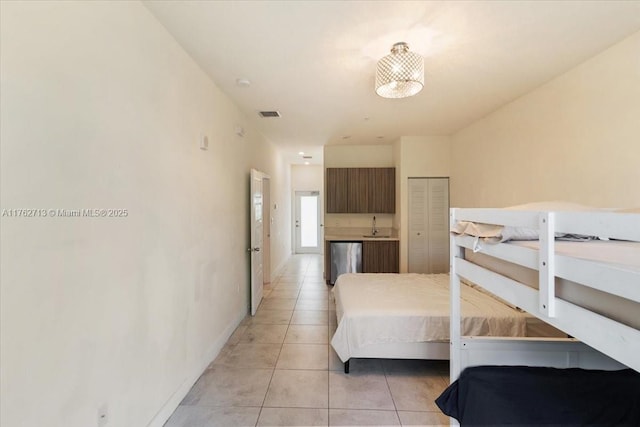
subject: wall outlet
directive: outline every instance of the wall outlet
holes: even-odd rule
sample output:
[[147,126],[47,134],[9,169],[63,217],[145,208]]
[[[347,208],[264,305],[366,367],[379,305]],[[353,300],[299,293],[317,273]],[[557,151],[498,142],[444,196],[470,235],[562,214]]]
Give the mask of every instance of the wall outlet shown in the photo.
[[102,427],[107,425],[108,423],[109,418],[108,409],[108,404],[104,403],[98,408],[97,417],[97,427]]

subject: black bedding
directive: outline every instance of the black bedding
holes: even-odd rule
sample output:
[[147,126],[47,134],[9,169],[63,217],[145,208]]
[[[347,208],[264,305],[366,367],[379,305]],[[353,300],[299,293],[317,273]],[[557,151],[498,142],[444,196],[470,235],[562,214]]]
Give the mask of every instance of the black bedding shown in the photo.
[[457,380],[446,389],[435,402],[443,413],[458,420],[462,426],[498,426],[502,425],[529,426],[640,426],[640,373],[630,369],[615,371],[585,370],[576,368],[564,369],[533,367],[482,366],[466,368]]

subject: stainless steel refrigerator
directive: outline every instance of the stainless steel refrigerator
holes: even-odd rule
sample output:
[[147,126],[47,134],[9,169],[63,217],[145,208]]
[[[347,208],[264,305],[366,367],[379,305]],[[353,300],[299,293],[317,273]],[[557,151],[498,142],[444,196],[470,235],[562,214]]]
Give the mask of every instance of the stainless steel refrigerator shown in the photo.
[[330,246],[331,266],[331,274],[330,283],[334,284],[340,274],[349,273],[362,273],[362,242],[331,242]]

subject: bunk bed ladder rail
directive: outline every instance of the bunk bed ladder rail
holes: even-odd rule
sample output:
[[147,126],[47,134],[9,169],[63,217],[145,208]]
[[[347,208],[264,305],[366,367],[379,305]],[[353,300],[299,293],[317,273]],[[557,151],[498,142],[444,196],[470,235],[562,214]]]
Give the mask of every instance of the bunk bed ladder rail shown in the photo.
[[[464,259],[464,248],[457,245],[454,234],[450,232],[450,325],[450,383],[453,383],[459,376],[462,370],[461,363],[462,358],[461,351],[462,342],[461,341],[461,326],[460,277],[457,273],[457,265],[456,258]],[[451,225],[455,224],[457,209],[451,207],[449,223]],[[454,418],[450,417],[450,426],[459,426],[458,421]]]
[[[460,284],[460,277],[457,273],[457,265],[456,258],[464,259],[464,248],[457,245],[455,235],[450,232],[450,376],[451,382],[458,378],[461,371],[461,323]],[[455,224],[457,209],[453,207],[450,211],[450,220],[449,224]]]
[[539,217],[539,237],[540,241],[539,260],[539,311],[548,317],[556,317],[555,290],[555,214],[552,212],[542,212]]

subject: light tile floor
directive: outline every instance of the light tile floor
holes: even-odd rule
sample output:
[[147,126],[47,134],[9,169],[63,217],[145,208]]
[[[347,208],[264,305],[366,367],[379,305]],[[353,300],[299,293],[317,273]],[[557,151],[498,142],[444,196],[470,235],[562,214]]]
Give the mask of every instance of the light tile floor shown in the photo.
[[336,328],[335,306],[330,289],[323,280],[323,257],[318,255],[295,255],[290,259],[281,275],[265,289],[264,298],[255,316],[244,319],[215,360],[196,383],[167,422],[164,427],[307,426],[427,426],[448,425],[450,420],[437,409],[434,400],[448,384],[448,362],[438,361],[352,359],[349,374],[343,374],[343,365],[329,344],[330,338]]

